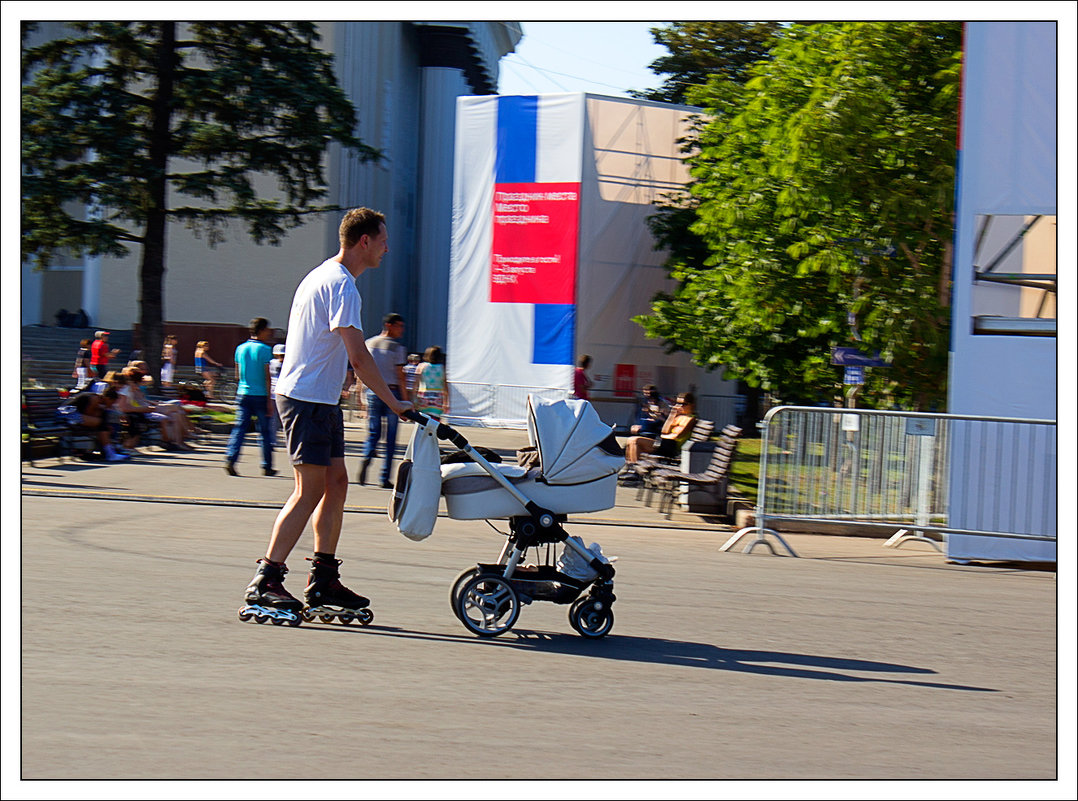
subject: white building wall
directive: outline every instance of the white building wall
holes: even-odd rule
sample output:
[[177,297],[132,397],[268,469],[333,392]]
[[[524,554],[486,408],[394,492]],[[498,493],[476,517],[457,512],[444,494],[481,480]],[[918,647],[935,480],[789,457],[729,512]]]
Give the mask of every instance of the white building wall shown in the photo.
[[[1056,337],[974,334],[975,297],[974,270],[978,218],[987,215],[1056,215],[1056,23],[976,22],[966,26],[957,209],[949,407],[950,413],[1026,419],[1056,420],[1057,354]],[[1057,477],[1054,470],[1056,442],[1054,427],[1046,439],[1026,439],[1006,453],[999,444],[1008,426],[953,423],[948,525],[956,529],[981,532],[1024,533],[1050,537],[1056,534]],[[947,540],[947,556],[953,560],[1005,560],[1055,562],[1057,542],[952,533]],[[1016,493],[1013,488],[1027,486],[1032,465],[1048,465],[1032,491]],[[1064,281],[1074,280],[1074,264],[1064,264]]]

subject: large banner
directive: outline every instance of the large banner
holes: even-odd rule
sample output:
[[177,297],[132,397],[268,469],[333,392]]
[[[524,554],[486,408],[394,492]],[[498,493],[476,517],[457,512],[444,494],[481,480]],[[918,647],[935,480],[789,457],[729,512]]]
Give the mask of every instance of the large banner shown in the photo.
[[562,398],[571,390],[575,342],[580,192],[584,121],[584,95],[462,97],[458,98],[454,196],[454,223],[447,350],[452,422],[515,426],[526,420],[527,394]]
[[591,357],[592,399],[605,422],[627,424],[632,421],[634,395],[644,383],[657,383],[662,393],[672,396],[694,384],[700,397],[732,395],[737,386],[693,366],[687,353],[668,354],[659,340],[649,340],[634,318],[650,312],[654,295],[676,288],[663,265],[667,255],[657,249],[648,224],[656,203],[683,189],[689,177],[679,143],[691,130],[691,108],[647,101],[576,94],[458,98],[447,356],[451,423],[525,427],[528,394],[561,399],[571,392],[574,364],[585,354]]

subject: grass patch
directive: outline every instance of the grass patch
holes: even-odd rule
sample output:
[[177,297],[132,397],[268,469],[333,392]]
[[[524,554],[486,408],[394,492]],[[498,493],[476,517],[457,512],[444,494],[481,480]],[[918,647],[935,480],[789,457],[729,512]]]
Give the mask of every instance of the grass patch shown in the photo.
[[742,438],[738,440],[738,445],[730,472],[730,484],[754,503],[756,502],[758,490],[760,459],[762,444],[762,438]]
[[236,419],[236,412],[212,409],[207,409],[198,413],[199,417],[209,418],[214,422],[234,424]]

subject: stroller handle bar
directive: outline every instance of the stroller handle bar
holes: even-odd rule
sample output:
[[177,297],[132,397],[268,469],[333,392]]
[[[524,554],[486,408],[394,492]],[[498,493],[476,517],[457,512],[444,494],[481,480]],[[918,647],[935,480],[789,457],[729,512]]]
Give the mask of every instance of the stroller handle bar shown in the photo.
[[[438,439],[448,441],[461,450],[467,450],[470,446],[468,440],[461,434],[451,427],[440,422],[438,422],[436,435]],[[421,426],[425,426],[430,422],[431,418],[413,409],[409,409],[403,412],[402,417]]]

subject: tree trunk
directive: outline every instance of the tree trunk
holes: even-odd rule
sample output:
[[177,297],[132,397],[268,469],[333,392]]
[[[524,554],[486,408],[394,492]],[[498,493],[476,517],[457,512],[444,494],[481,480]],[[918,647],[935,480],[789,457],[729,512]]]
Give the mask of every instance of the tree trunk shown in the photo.
[[150,138],[148,149],[151,165],[147,183],[150,199],[145,229],[140,270],[140,320],[143,357],[149,367],[155,390],[159,391],[164,311],[163,294],[167,208],[167,174],[176,61],[176,22],[162,22],[156,47],[157,85],[152,105]]

